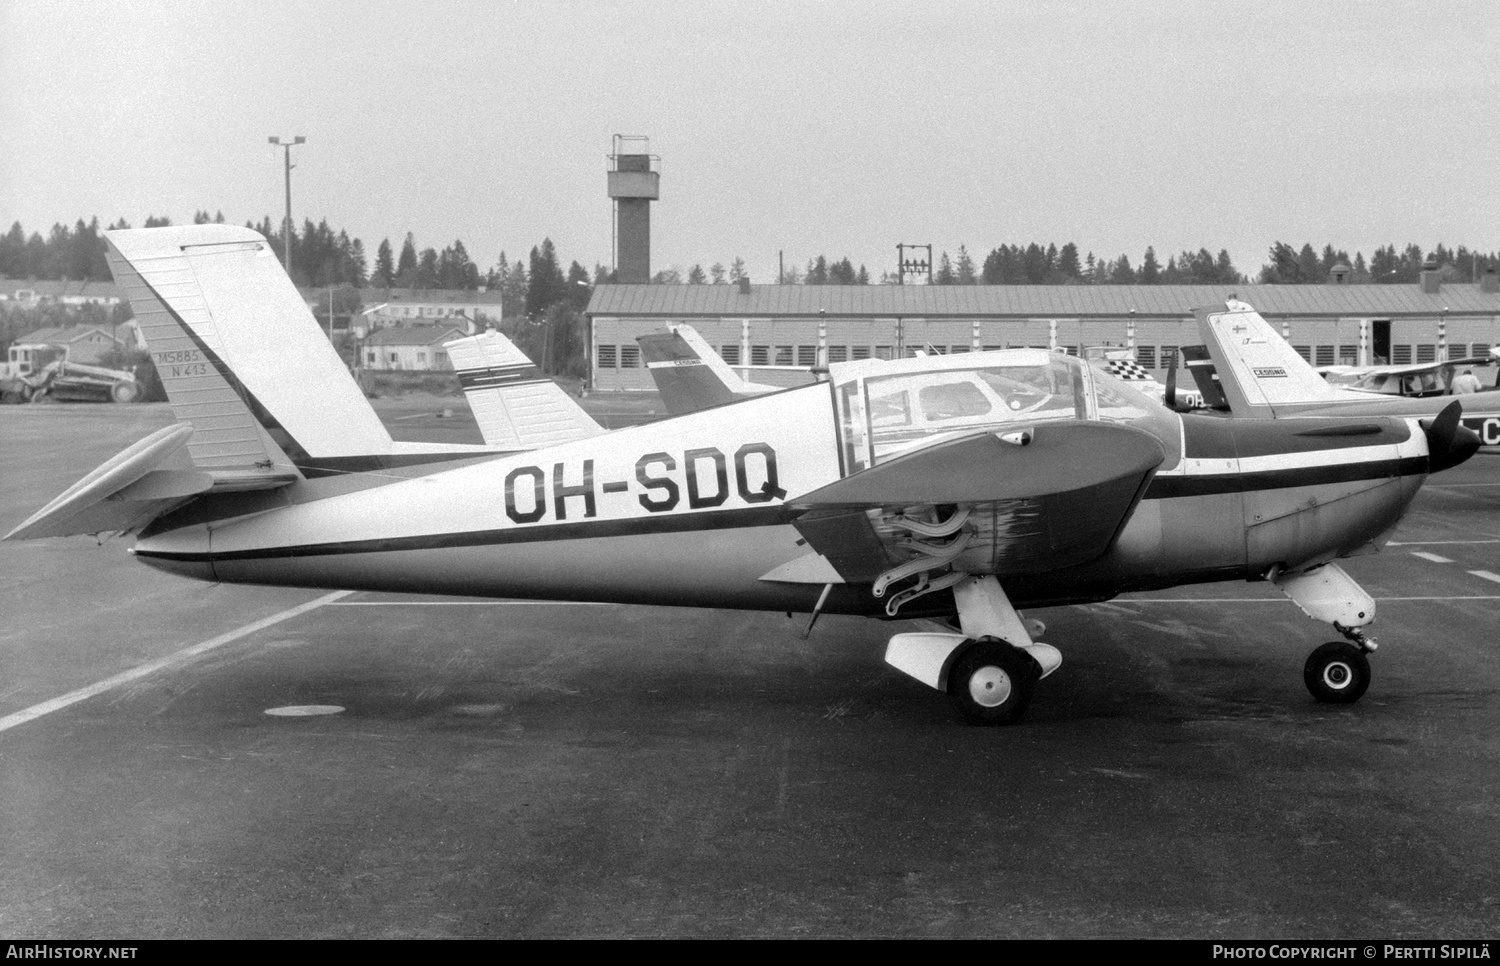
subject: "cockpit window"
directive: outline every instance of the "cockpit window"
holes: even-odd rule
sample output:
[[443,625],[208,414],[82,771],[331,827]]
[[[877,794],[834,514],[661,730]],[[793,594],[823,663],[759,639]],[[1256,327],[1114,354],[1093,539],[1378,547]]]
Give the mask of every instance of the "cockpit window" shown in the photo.
[[[853,383],[840,387],[846,471],[853,472],[920,445],[983,428],[1085,417],[1085,391],[1077,363],[1051,358],[1036,364],[963,369],[920,370],[870,376],[857,389]],[[868,430],[861,423],[861,407],[868,412]],[[858,405],[861,394],[866,406]]]
[[923,387],[919,391],[919,399],[924,417],[931,422],[954,418],[980,416],[988,414],[993,408],[991,403],[975,385],[967,382],[961,382],[944,385]]

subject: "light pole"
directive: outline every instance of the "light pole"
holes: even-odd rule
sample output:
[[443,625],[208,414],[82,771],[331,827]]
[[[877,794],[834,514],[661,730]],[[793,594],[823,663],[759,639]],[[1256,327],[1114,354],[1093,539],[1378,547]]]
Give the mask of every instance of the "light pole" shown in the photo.
[[285,157],[285,195],[286,205],[283,235],[284,267],[290,277],[290,236],[292,227],[291,204],[290,173],[292,166],[290,162],[290,150],[292,146],[304,144],[307,139],[303,136],[297,136],[284,140],[276,135],[268,138],[270,144],[284,147]]

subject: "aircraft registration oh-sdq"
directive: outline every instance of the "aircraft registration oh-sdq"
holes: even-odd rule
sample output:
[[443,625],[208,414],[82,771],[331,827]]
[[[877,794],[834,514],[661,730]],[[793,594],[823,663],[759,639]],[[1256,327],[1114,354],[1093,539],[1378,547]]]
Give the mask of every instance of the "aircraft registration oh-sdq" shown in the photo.
[[[208,581],[362,590],[755,609],[947,620],[935,629],[895,634],[886,660],[923,683],[947,692],[963,718],[974,723],[1014,722],[1061,656],[1016,609],[1105,600],[1123,592],[1226,579],[1269,580],[1313,617],[1333,624],[1346,639],[1320,646],[1306,663],[1305,681],[1319,700],[1356,701],[1369,683],[1367,627],[1376,605],[1335,562],[1368,547],[1399,521],[1427,474],[1467,459],[1478,441],[1459,426],[1456,405],[1434,418],[1232,418],[1174,413],[1078,360],[1036,349],[831,365],[828,381],[606,434],[588,421],[560,421],[562,441],[512,450],[427,446],[414,453],[391,442],[335,356],[262,237],[248,229],[205,225],[107,233],[112,269],[130,298],[179,420],[108,461],[11,533],[11,539],[130,530],[137,559],[166,571]],[[523,370],[496,368],[496,383],[527,383]]]

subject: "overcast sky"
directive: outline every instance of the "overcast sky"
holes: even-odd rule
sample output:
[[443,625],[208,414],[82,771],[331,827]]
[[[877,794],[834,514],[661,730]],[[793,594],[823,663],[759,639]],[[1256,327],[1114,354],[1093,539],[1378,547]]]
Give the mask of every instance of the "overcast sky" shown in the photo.
[[898,241],[982,256],[1000,243],[1072,242],[1103,257],[1227,247],[1242,271],[1255,273],[1275,240],[1369,251],[1386,243],[1500,248],[1500,12],[1492,3],[1228,2],[711,2],[449,2],[226,0],[0,1],[0,231],[18,219],[28,233],[93,216],[140,225],[149,213],[187,222],[202,207],[240,223],[282,213],[282,156],[268,135],[306,136],[293,155],[293,215],[346,229],[373,254],[382,237],[440,249],[460,238],[482,270],[551,236],[563,261],[609,264],[611,220],[604,177],[613,134],[646,134],[662,165],[661,200],[653,206],[653,270],[744,258],[754,281],[775,281],[778,250],[799,267],[817,253],[866,264],[874,276],[893,267]]

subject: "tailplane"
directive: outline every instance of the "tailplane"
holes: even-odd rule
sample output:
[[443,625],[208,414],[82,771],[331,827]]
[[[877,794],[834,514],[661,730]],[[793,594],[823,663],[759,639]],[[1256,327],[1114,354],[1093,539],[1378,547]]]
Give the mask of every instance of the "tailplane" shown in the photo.
[[445,343],[444,348],[452,361],[486,445],[511,450],[537,448],[596,436],[606,432],[557,383],[541,375],[531,360],[500,332],[491,331]]

